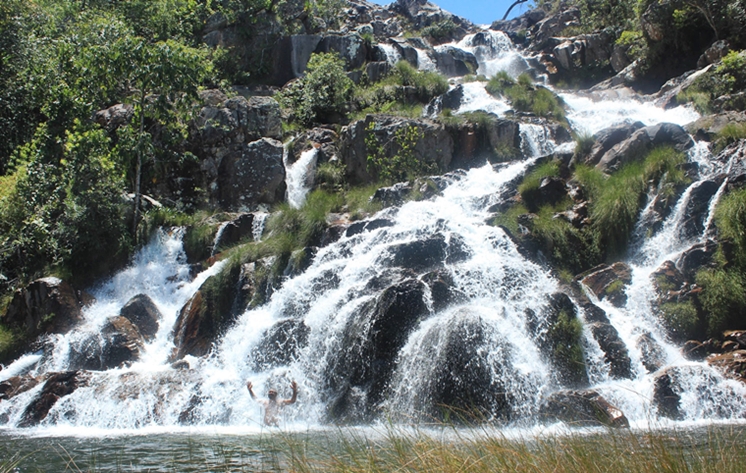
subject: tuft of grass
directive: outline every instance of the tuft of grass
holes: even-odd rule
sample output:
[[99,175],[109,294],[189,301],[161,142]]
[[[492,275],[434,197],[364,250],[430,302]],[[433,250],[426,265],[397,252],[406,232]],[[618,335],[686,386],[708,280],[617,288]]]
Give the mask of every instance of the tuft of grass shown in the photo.
[[492,226],[501,226],[506,228],[514,235],[518,235],[519,231],[518,216],[530,213],[528,210],[523,204],[518,204],[509,208],[506,212],[498,214],[492,221]]
[[344,208],[349,212],[351,220],[359,220],[379,211],[383,208],[381,203],[372,201],[372,196],[379,187],[379,184],[370,184],[372,185],[351,188],[344,192]]
[[548,89],[535,85],[529,74],[523,73],[515,80],[504,71],[500,71],[490,80],[485,88],[490,95],[506,97],[517,111],[533,113],[538,116],[554,119],[559,122],[565,122],[564,104],[561,99]]
[[582,132],[577,135],[575,139],[576,143],[574,154],[576,159],[581,160],[587,156],[590,152],[595,142],[593,134],[586,132]]
[[723,149],[732,143],[746,138],[746,122],[742,122],[738,123],[729,123],[714,137],[715,145],[714,152],[719,153]]
[[542,180],[548,177],[555,177],[559,176],[560,164],[558,160],[552,160],[540,165],[526,176],[518,187],[518,191],[521,195],[523,201],[528,208],[534,211],[538,208],[538,203],[536,200],[538,196],[538,191],[541,184]]

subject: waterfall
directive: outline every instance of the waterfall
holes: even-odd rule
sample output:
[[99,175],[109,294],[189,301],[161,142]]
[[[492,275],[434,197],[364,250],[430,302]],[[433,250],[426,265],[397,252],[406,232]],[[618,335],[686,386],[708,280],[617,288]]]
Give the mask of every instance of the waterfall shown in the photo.
[[417,54],[417,58],[418,70],[425,71],[436,71],[436,66],[434,62],[426,50],[415,48]]
[[305,201],[306,196],[310,189],[313,183],[318,152],[318,148],[312,148],[301,153],[300,158],[294,163],[289,163],[287,157],[287,152],[285,157],[287,196],[287,200],[291,207],[296,208],[300,208]]
[[380,43],[376,46],[385,53],[387,62],[392,66],[402,59],[401,55],[394,45],[385,43]]
[[[176,367],[172,360],[176,319],[207,279],[220,273],[227,263],[219,262],[195,275],[195,267],[187,264],[180,228],[162,229],[136,254],[130,266],[90,290],[96,301],[84,309],[82,324],[66,334],[51,335],[0,372],[0,382],[21,374],[43,376],[75,368],[74,356],[99,339],[105,323],[136,295],[148,295],[160,313],[157,332],[142,348],[139,359],[128,366],[88,371],[85,383],[57,401],[39,427],[135,430],[153,428],[236,426],[262,429],[262,407],[250,398],[245,385],[249,379],[260,397],[272,387],[288,398],[290,381],[299,383],[299,402],[284,409],[284,428],[302,430],[336,422],[426,422],[438,415],[442,404],[478,402],[489,421],[536,424],[542,401],[551,393],[568,387],[539,337],[546,335],[553,299],[564,287],[547,268],[527,258],[506,231],[489,223],[508,198],[515,197],[516,181],[542,157],[569,150],[554,142],[550,128],[535,121],[520,124],[521,157],[513,162],[454,172],[437,178],[437,196],[385,209],[339,231],[339,240],[307,250],[310,260],[302,272],[271,257],[255,262],[273,275],[267,299],[244,310],[211,344],[205,357],[186,356]],[[723,171],[700,144],[687,157],[699,170],[656,232],[648,231],[645,221],[653,212],[653,194],[639,220],[627,262],[633,273],[621,308],[587,290],[588,299],[603,310],[629,355],[630,378],[616,378],[593,330],[592,314],[572,300],[582,326],[582,345],[590,387],[623,410],[634,426],[656,425],[660,418],[652,401],[656,377],[667,369],[676,369],[682,416],[687,421],[742,418],[746,413],[746,387],[724,377],[704,363],[688,361],[668,337],[656,311],[651,276],[666,260],[675,260],[687,247],[705,238],[725,182],[712,197],[702,232],[693,236],[681,230],[692,194]],[[563,92],[572,128],[594,133],[625,120],[641,120],[647,125],[663,122],[686,124],[698,116],[690,107],[662,110],[649,102],[598,100]],[[516,51],[502,32],[483,32],[465,37],[457,46],[479,58],[479,73],[489,75],[503,69],[515,77],[528,69],[528,60]],[[318,150],[311,148],[292,164],[285,158],[288,204],[301,208],[313,179]],[[463,83],[464,97],[457,113],[481,110],[504,116],[511,107],[484,91],[485,82]],[[43,383],[0,404],[0,426],[13,429],[42,389]],[[664,366],[654,373],[647,370],[640,342],[643,338],[658,347]],[[260,243],[268,213],[256,212],[252,224],[253,241]],[[401,58],[393,45],[379,44],[392,64]],[[420,70],[435,68],[426,52],[418,50]],[[220,227],[213,243],[217,248],[224,226]],[[242,290],[249,281],[230,281]]]

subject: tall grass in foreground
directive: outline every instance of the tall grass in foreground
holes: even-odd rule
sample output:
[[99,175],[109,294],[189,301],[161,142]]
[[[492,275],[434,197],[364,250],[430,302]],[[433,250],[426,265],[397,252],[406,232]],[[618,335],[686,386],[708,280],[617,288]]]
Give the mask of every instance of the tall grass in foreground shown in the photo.
[[[746,458],[746,426],[738,425],[670,431],[597,430],[593,433],[550,434],[546,436],[536,433],[521,437],[508,437],[502,432],[488,427],[457,429],[446,428],[423,431],[394,427],[383,430],[346,428],[335,431],[312,431],[299,433],[267,432],[258,435],[177,437],[155,437],[148,447],[136,440],[134,448],[125,439],[102,450],[102,443],[87,445],[78,441],[42,447],[32,440],[31,445],[19,444],[13,448],[23,450],[4,463],[0,459],[0,473],[13,471],[34,472],[40,471],[99,472],[291,472],[295,473],[336,472],[342,473],[417,472],[451,473],[460,472],[559,472],[629,473],[634,472],[705,472],[720,473],[741,472]],[[4,448],[0,442],[0,456]]]
[[304,472],[444,472],[621,472],[715,472],[719,473],[743,471],[743,462],[746,457],[742,431],[735,435],[710,432],[704,438],[691,436],[686,432],[636,433],[626,431],[587,435],[554,436],[524,440],[516,440],[484,432],[473,437],[471,433],[444,440],[421,434],[404,434],[391,432],[382,440],[355,438],[342,440],[340,451],[321,456],[296,444],[288,450],[291,455],[285,468],[289,471]]

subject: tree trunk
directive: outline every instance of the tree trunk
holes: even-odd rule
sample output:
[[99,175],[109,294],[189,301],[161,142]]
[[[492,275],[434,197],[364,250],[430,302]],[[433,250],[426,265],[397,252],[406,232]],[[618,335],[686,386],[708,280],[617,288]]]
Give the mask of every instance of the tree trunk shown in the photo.
[[133,219],[132,229],[133,237],[137,239],[137,231],[139,223],[140,214],[141,186],[142,162],[142,144],[144,132],[144,117],[145,93],[144,88],[141,92],[140,109],[140,122],[138,140],[136,147],[136,153],[137,157],[135,181]]

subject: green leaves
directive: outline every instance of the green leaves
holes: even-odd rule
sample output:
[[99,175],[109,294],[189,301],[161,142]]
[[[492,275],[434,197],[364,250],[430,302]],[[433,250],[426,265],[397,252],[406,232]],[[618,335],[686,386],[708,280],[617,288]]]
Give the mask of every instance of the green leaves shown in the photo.
[[337,116],[345,116],[347,112],[347,105],[352,96],[354,84],[346,75],[343,62],[336,53],[311,54],[305,75],[299,79],[289,84],[277,97],[283,107],[290,108],[298,121],[306,125],[310,125],[315,122],[333,122]]

